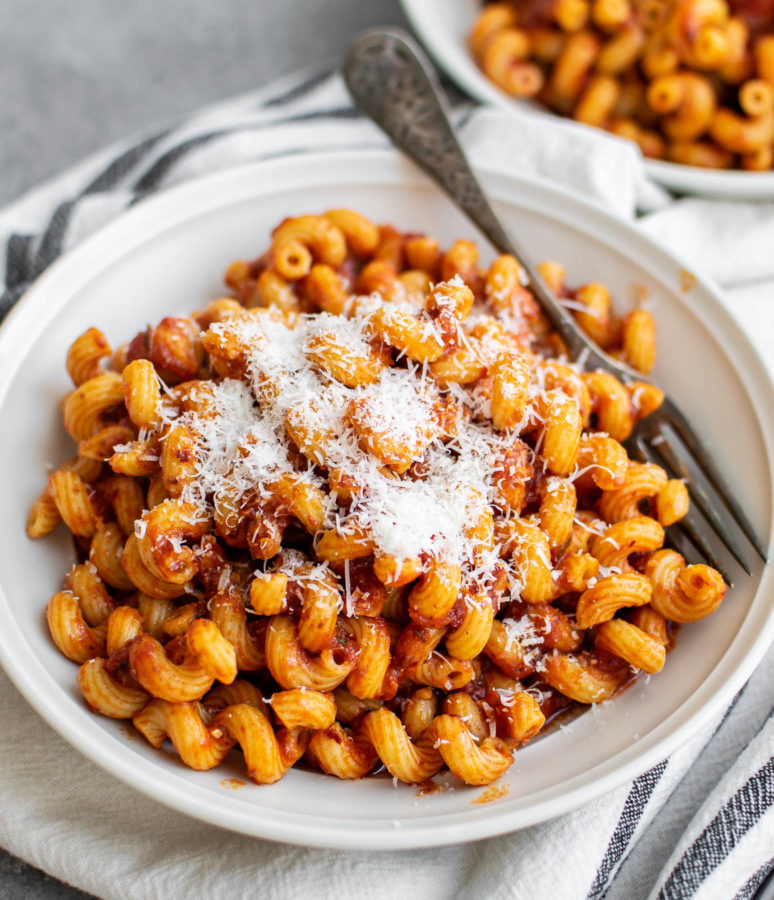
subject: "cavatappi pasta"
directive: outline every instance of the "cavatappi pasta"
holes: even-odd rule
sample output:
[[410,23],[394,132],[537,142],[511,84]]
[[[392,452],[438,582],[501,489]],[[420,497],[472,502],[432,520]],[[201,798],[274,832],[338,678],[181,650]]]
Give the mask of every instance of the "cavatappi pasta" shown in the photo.
[[745,0],[513,0],[508,2],[488,3],[479,14],[469,36],[469,46],[481,70],[500,88],[513,96],[534,98],[558,113],[636,141],[645,156],[696,166],[716,168],[737,167],[752,171],[769,170],[774,166],[774,7]]
[[[719,573],[663,548],[665,528],[688,510],[686,487],[657,466],[630,461],[622,444],[638,420],[658,406],[662,394],[644,381],[626,385],[603,372],[585,372],[569,361],[524,284],[520,264],[505,255],[482,267],[475,244],[459,240],[446,250],[428,236],[379,227],[349,209],[287,219],[274,231],[269,251],[252,262],[233,262],[224,277],[231,292],[190,317],[166,317],[113,353],[103,333],[92,327],[73,342],[66,359],[74,390],[63,400],[64,425],[79,447],[75,457],[52,472],[27,521],[29,537],[43,537],[63,521],[74,536],[78,559],[47,606],[52,641],[79,668],[77,680],[88,706],[106,716],[129,720],[154,747],[169,739],[187,766],[209,770],[238,743],[249,775],[258,783],[272,783],[300,760],[342,779],[359,778],[382,767],[404,782],[422,782],[446,766],[466,784],[489,784],[511,765],[514,753],[566,705],[607,701],[639,672],[658,673],[672,639],[672,623],[692,622],[715,610],[727,589]],[[604,284],[568,288],[560,264],[543,263],[543,276],[599,344],[646,373],[655,355],[653,318],[641,307],[618,319]]]

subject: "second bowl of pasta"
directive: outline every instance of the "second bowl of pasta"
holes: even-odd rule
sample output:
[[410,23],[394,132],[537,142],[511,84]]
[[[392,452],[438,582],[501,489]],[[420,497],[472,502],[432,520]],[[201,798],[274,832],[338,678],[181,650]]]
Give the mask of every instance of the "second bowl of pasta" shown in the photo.
[[677,192],[740,199],[774,198],[774,87],[771,79],[774,56],[773,25],[759,16],[750,18],[743,3],[642,2],[559,0],[553,3],[507,2],[483,4],[480,0],[426,1],[403,0],[403,7],[414,28],[440,68],[477,100],[503,108],[526,108],[564,116],[637,142],[645,157],[645,169],[654,180]]

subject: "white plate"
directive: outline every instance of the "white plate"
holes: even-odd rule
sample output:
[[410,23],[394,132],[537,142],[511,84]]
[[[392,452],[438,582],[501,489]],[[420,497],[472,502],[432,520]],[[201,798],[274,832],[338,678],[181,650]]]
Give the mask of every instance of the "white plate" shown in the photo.
[[[535,103],[511,97],[488,79],[474,62],[467,45],[467,36],[482,5],[481,0],[401,0],[403,9],[413,28],[436,62],[458,86],[480,102],[508,109],[527,105],[548,115],[554,115]],[[674,192],[743,200],[774,200],[774,172],[749,172],[738,170],[715,170],[645,159],[645,169],[651,177]]]
[[[733,588],[719,611],[702,623],[685,627],[663,673],[628,689],[620,698],[518,752],[514,766],[502,780],[504,795],[488,803],[476,803],[485,789],[464,787],[420,798],[415,789],[381,778],[350,783],[307,771],[292,771],[277,785],[227,790],[223,778],[247,779],[237,752],[232,765],[203,774],[186,769],[174,755],[152,750],[127,726],[87,712],[75,683],[76,667],[57,652],[48,635],[42,611],[74,557],[64,528],[43,541],[28,541],[23,531],[28,508],[42,487],[46,465],[73,454],[60,422],[59,399],[69,388],[63,364],[68,343],[88,326],[100,325],[115,346],[166,314],[186,314],[222,292],[221,274],[232,258],[253,256],[267,244],[270,227],[287,215],[349,205],[380,221],[438,236],[443,241],[476,236],[471,226],[412,165],[389,151],[295,157],[233,170],[176,188],[139,205],[56,264],[33,286],[0,331],[0,438],[3,478],[3,538],[0,544],[0,659],[13,681],[43,717],[85,755],[130,784],[167,805],[218,825],[267,838],[320,846],[388,848],[425,846],[470,840],[521,828],[560,814],[608,790],[654,765],[725,707],[759,661],[773,636],[771,573],[767,570]],[[564,260],[571,282],[604,279],[618,298],[626,298],[633,283],[647,288],[660,328],[660,356],[656,376],[691,414],[759,531],[768,535],[772,517],[771,460],[774,456],[774,390],[754,349],[705,282],[682,294],[680,263],[635,230],[584,201],[548,185],[483,170],[482,180],[531,257]]]

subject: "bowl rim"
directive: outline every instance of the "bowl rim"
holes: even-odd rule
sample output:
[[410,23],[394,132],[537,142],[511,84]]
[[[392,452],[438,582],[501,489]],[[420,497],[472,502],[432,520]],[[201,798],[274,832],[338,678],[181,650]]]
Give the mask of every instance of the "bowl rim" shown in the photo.
[[[668,756],[725,707],[754,670],[774,638],[774,616],[769,614],[742,657],[713,691],[707,685],[734,650],[733,643],[698,690],[638,743],[574,779],[582,782],[560,793],[546,789],[541,800],[513,808],[488,805],[484,816],[456,821],[463,813],[420,816],[403,820],[391,830],[369,828],[368,819],[341,819],[267,810],[262,816],[260,808],[246,803],[242,809],[220,807],[210,789],[172,775],[103,730],[93,713],[73,717],[70,705],[58,702],[62,688],[28,646],[0,584],[0,663],[33,708],[65,739],[94,763],[155,800],[210,824],[253,836],[309,846],[357,849],[395,849],[442,845],[497,835],[527,827],[569,811],[635,777]],[[17,374],[18,364],[35,338],[94,275],[176,225],[221,208],[286,181],[297,186],[311,181],[318,186],[341,183],[343,171],[351,183],[403,185],[427,183],[426,177],[394,150],[360,150],[302,154],[244,165],[192,180],[143,200],[54,263],[33,283],[0,328],[0,405]],[[558,202],[624,241],[622,255],[631,257],[631,246],[644,248],[656,272],[682,268],[677,258],[634,227],[579,194],[537,178],[513,175],[491,167],[478,169],[495,199],[501,190],[532,191]],[[774,412],[766,419],[765,409],[774,410],[774,386],[756,349],[719,299],[713,285],[702,276],[696,276],[710,306],[723,325],[724,346],[731,342],[745,363],[735,371],[750,395],[765,446],[774,447]],[[765,589],[770,566],[763,574],[758,594]],[[65,299],[49,304],[51,296]]]
[[[762,171],[748,171],[740,169],[714,169],[643,157],[643,165],[646,174],[667,189],[680,193],[730,199],[763,200],[774,196],[774,170]],[[400,0],[401,7],[412,28],[437,64],[459,88],[480,103],[510,112],[516,108],[571,123],[584,128],[591,127],[560,116],[541,104],[531,104],[510,96],[487,78],[475,65],[471,58],[471,71],[448,58],[444,41],[439,38],[437,29],[428,26],[431,18],[423,0]],[[462,51],[469,57],[465,46]]]

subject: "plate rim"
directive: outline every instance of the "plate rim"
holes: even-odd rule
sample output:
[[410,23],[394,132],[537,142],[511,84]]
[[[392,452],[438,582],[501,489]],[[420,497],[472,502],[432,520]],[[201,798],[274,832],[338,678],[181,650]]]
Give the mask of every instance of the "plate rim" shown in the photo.
[[[533,825],[569,811],[639,775],[674,751],[724,708],[759,663],[774,637],[774,616],[770,615],[741,661],[707,702],[687,713],[683,703],[641,741],[650,745],[635,753],[632,747],[616,755],[628,757],[611,770],[554,797],[546,788],[546,799],[522,808],[487,806],[485,814],[459,822],[443,822],[444,814],[406,819],[400,828],[369,831],[357,827],[357,819],[333,820],[293,813],[258,816],[261,807],[245,804],[244,811],[220,810],[208,788],[180,780],[181,789],[176,790],[175,779],[98,726],[98,718],[83,710],[95,727],[72,715],[67,703],[57,707],[58,694],[45,690],[52,685],[64,690],[29,647],[11,609],[4,587],[0,580],[0,619],[11,623],[11,630],[0,634],[0,662],[29,704],[73,747],[102,768],[158,802],[215,826],[262,838],[310,846],[355,849],[397,849],[436,846],[494,836]],[[302,182],[313,176],[315,185],[340,182],[342,170],[361,183],[427,183],[427,178],[394,150],[373,150],[310,153],[247,164],[195,179],[146,198],[52,264],[25,293],[0,328],[0,404],[17,374],[18,360],[29,350],[29,341],[12,342],[28,321],[35,321],[38,334],[95,274],[179,223],[204,215],[256,191],[259,195],[282,174]],[[479,168],[485,182],[506,184],[528,186],[574,206],[620,233],[623,222],[628,238],[660,259],[657,271],[663,272],[667,264],[680,267],[679,259],[648,236],[582,195],[539,178],[515,175],[490,166]],[[734,367],[753,404],[765,448],[774,446],[774,418],[769,422],[759,412],[766,402],[774,409],[774,385],[760,354],[717,296],[718,291],[707,278],[696,278],[744,351],[746,370]],[[51,292],[59,290],[65,299],[41,316],[39,310]],[[767,569],[755,596],[765,589]],[[86,265],[92,257],[100,262],[98,267]],[[32,672],[24,661],[25,655],[33,661]],[[457,812],[445,815],[450,819],[465,814]],[[713,671],[721,666],[732,645]],[[609,759],[595,768],[611,765]],[[89,738],[98,733],[96,744]]]
[[[765,200],[774,198],[774,170],[759,172],[736,169],[712,169],[647,158],[642,156],[645,173],[662,186],[675,192],[720,199]],[[587,129],[591,127],[560,116],[539,105],[529,105],[510,96],[487,79],[471,61],[473,74],[469,75],[465,69],[447,58],[443,42],[438,40],[437,31],[429,26],[431,17],[424,6],[424,0],[399,0],[402,9],[412,28],[439,68],[465,93],[482,104],[507,111],[518,109],[568,122]]]

